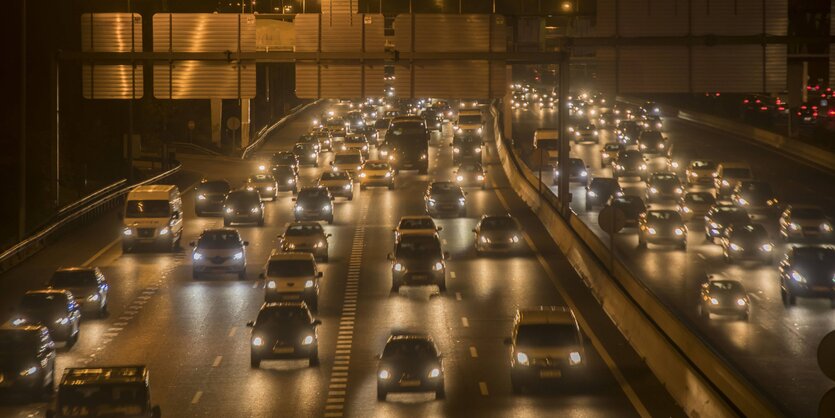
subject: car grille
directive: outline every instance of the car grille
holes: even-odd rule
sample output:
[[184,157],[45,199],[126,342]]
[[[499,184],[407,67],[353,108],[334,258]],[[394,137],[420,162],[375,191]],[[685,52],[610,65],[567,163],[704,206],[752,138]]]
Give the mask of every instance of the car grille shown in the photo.
[[229,257],[217,256],[210,258],[211,262],[215,264],[223,264],[227,259],[228,261]]
[[149,238],[154,236],[155,229],[153,228],[138,228],[137,231],[137,235],[142,238]]
[[818,227],[803,227],[802,230],[804,233],[811,234],[809,233],[813,234],[818,232]]

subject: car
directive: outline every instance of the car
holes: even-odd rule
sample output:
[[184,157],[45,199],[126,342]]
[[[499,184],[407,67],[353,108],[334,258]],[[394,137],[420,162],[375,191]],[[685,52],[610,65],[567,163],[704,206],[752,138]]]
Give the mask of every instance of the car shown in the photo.
[[277,187],[278,187],[276,179],[270,174],[262,174],[254,174],[248,177],[245,188],[250,191],[257,190],[260,198],[263,201],[269,200],[271,201],[275,201],[277,197]]
[[678,203],[679,212],[684,220],[688,222],[695,217],[704,217],[716,202],[714,195],[710,192],[702,191],[692,191],[684,194],[681,198]]
[[326,188],[334,197],[343,197],[350,201],[353,199],[353,185],[354,181],[350,174],[346,171],[323,171],[317,182],[317,186]]
[[395,242],[399,241],[400,237],[411,234],[424,235],[435,235],[443,229],[443,227],[437,226],[431,216],[421,215],[418,216],[402,216],[397,226],[393,230],[395,234]]
[[91,313],[101,318],[106,316],[109,301],[108,297],[109,289],[109,285],[104,275],[98,267],[63,267],[56,270],[50,279],[47,283],[48,288],[61,289],[65,289],[70,291],[83,314]]
[[765,181],[755,180],[746,180],[738,183],[731,196],[731,200],[739,206],[746,208],[751,213],[762,213],[766,215],[779,213],[779,201],[769,183]]
[[11,320],[11,324],[15,326],[40,324],[46,327],[53,340],[65,342],[67,347],[71,347],[78,341],[80,330],[81,311],[72,293],[65,289],[28,290],[23,296],[20,303]]
[[661,134],[661,132],[653,130],[643,131],[639,134],[638,141],[638,146],[640,151],[646,154],[654,154],[652,155],[662,154],[666,155],[669,146],[668,139]]
[[638,222],[641,214],[645,212],[647,208],[643,200],[639,196],[631,195],[624,195],[618,196],[616,195],[611,197],[607,203],[607,205],[619,210],[624,214],[625,227],[634,227],[638,226]]
[[288,166],[293,168],[294,172],[298,175],[299,167],[299,163],[298,159],[294,153],[289,151],[280,151],[272,155],[270,161],[270,168],[274,169],[281,166]]
[[204,180],[195,188],[195,213],[199,218],[208,214],[223,214],[223,203],[227,194],[231,189],[229,182],[222,180]]
[[595,125],[590,123],[581,123],[574,130],[574,139],[576,143],[584,143],[588,142],[595,143],[599,143],[599,131]]
[[614,178],[618,179],[622,177],[639,177],[641,181],[646,181],[648,174],[646,160],[642,152],[635,150],[626,150],[619,153],[612,165],[612,169]]
[[264,205],[257,190],[250,190],[243,189],[239,190],[235,190],[229,193],[224,203],[224,219],[223,223],[225,227],[235,223],[248,223],[260,226],[264,226]]
[[412,332],[396,332],[389,335],[382,353],[378,356],[377,377],[377,401],[385,401],[389,393],[416,392],[434,392],[437,400],[445,398],[444,377],[444,369],[441,354],[433,340],[428,334]]
[[726,196],[730,195],[738,184],[745,180],[753,180],[753,176],[752,171],[749,165],[745,163],[729,162],[723,162],[718,165],[716,178],[714,180],[714,186],[719,196]]
[[603,205],[613,196],[620,196],[624,194],[621,187],[616,179],[607,177],[594,177],[586,188],[585,207],[587,211],[593,210],[594,207]]
[[640,110],[643,115],[650,115],[661,116],[661,109],[657,102],[651,101],[647,101],[641,106]]
[[65,368],[58,389],[54,409],[46,410],[46,418],[66,418],[84,416],[128,416],[148,418],[161,418],[161,408],[157,405],[151,406],[150,370],[144,365],[116,366],[105,366],[95,365],[90,367],[78,368]]
[[605,167],[610,166],[618,154],[625,149],[623,145],[617,142],[610,142],[605,144],[600,148],[601,162],[601,168],[607,168]]
[[474,244],[477,255],[481,255],[487,252],[494,253],[505,253],[518,252],[524,249],[524,242],[522,234],[522,230],[516,219],[509,215],[483,215],[472,231],[474,234]]
[[364,159],[368,158],[370,150],[370,146],[367,139],[364,135],[358,134],[349,134],[342,143],[339,148],[340,151],[357,151],[361,154]]
[[622,120],[618,125],[615,132],[619,142],[625,146],[637,144],[638,138],[643,129],[635,120]]
[[305,220],[312,221],[327,221],[329,225],[334,223],[334,216],[333,197],[326,187],[318,186],[316,187],[306,187],[301,189],[297,197],[292,199],[295,203],[293,210],[296,222]]
[[377,136],[378,142],[380,138],[385,138],[386,132],[389,128],[391,124],[392,118],[380,118],[375,121],[374,127],[377,132]]
[[330,132],[332,141],[331,146],[335,149],[344,141],[346,134],[346,121],[341,117],[330,117],[325,120],[323,125]]
[[647,202],[650,202],[667,199],[679,199],[684,192],[683,186],[677,175],[672,172],[654,172],[649,177],[646,184],[647,188]]
[[320,129],[311,133],[317,140],[321,151],[333,151],[333,137],[330,131],[326,129]]
[[184,226],[184,217],[182,197],[176,185],[156,184],[158,185],[142,185],[134,187],[128,194],[124,204],[124,208],[120,215],[122,219],[122,251],[126,254],[139,247],[145,246],[159,248],[165,251],[174,252],[179,248]]
[[246,247],[250,244],[246,241],[242,240],[237,230],[230,228],[218,228],[214,229],[207,229],[202,232],[196,241],[189,242],[192,249],[192,279],[199,279],[202,273],[236,273],[239,280],[246,279]]
[[360,151],[356,150],[351,150],[349,151],[338,151],[334,154],[334,158],[331,162],[332,171],[343,171],[349,173],[354,180],[358,179],[357,174],[362,167],[365,160]]
[[438,217],[442,215],[451,215],[461,217],[466,217],[466,194],[457,184],[447,181],[434,181],[428,186],[424,195],[425,207],[428,214],[433,217]]
[[829,299],[831,308],[835,310],[835,281],[833,281],[833,273],[835,269],[835,248],[819,246],[793,246],[787,253],[784,259],[779,266],[781,285],[781,295],[783,303],[786,307],[796,305],[796,297],[813,298],[822,298]]
[[262,360],[273,359],[307,359],[309,367],[319,366],[318,343],[318,328],[321,324],[320,320],[314,319],[305,302],[270,302],[262,305],[255,321],[245,324],[252,329],[250,340],[250,356],[252,368],[259,368]]
[[833,233],[833,225],[831,219],[826,215],[821,207],[813,205],[803,205],[793,204],[786,207],[781,214],[779,221],[779,233],[781,238],[787,241],[802,240],[810,240],[831,241],[835,236]]
[[483,190],[486,189],[486,173],[481,164],[473,161],[463,161],[453,173],[456,184],[463,187],[479,187]]
[[[583,183],[586,187],[589,183],[589,176],[588,167],[581,158],[569,158],[568,170],[569,180],[571,182],[576,182]],[[558,164],[553,169],[553,185],[559,185],[559,179],[561,171]]]
[[326,234],[323,228],[318,222],[312,221],[296,222],[288,224],[283,234],[278,237],[278,248],[284,252],[309,252],[313,254],[317,261],[328,262],[329,246],[328,239],[333,235],[329,233]]
[[750,223],[748,224],[736,224],[728,227],[725,236],[721,238],[721,243],[723,250],[723,255],[726,262],[732,263],[742,259],[754,259],[762,262],[766,264],[771,264],[773,260],[774,245],[770,240],[768,234],[762,224]]
[[663,123],[661,118],[659,115],[655,115],[649,114],[651,115],[645,115],[643,123],[644,129],[661,131],[663,127]]
[[442,251],[441,242],[437,234],[403,234],[394,246],[394,252],[389,254],[387,258],[391,261],[392,292],[397,293],[402,285],[415,286],[437,285],[440,292],[446,292],[446,282],[445,277],[446,267],[445,260],[449,257],[448,253]]
[[710,208],[705,216],[705,232],[706,240],[715,243],[717,239],[725,236],[727,228],[735,224],[748,224],[750,221],[750,217],[747,211],[729,202],[718,202]]
[[453,152],[453,164],[459,164],[463,161],[468,161],[481,162],[483,146],[483,139],[481,136],[471,134],[455,136],[450,144]]
[[443,114],[442,110],[435,109],[430,107],[423,111],[422,116],[426,123],[427,129],[431,131],[436,131],[440,132],[442,128],[443,122]]
[[320,147],[317,142],[311,142],[297,142],[293,147],[293,152],[300,164],[304,164],[319,168],[319,151]]
[[691,160],[685,172],[688,185],[692,186],[697,185],[714,186],[714,178],[718,177],[718,166],[716,162],[709,160],[700,160]]
[[515,314],[511,337],[505,339],[505,344],[510,346],[511,383],[513,392],[519,395],[524,388],[535,384],[559,379],[580,380],[584,377],[587,360],[583,338],[573,311],[565,306],[543,306],[536,308],[519,309]]
[[318,311],[319,288],[319,282],[323,274],[318,268],[312,253],[294,252],[290,253],[273,250],[270,255],[262,274],[265,281],[265,302],[298,302],[303,301],[314,312]]
[[0,327],[0,376],[4,376],[0,384],[0,394],[23,393],[30,395],[36,400],[40,400],[44,395],[51,396],[53,391],[56,357],[55,345],[46,327],[38,324],[15,326],[9,322]]
[[276,182],[276,191],[279,191],[297,193],[299,181],[296,171],[289,166],[277,166],[272,169],[272,174]]
[[372,185],[386,186],[389,190],[393,190],[395,186],[395,179],[396,175],[393,170],[390,163],[384,160],[368,160],[363,163],[359,175],[360,188],[363,190]]
[[699,316],[705,318],[709,319],[712,314],[735,316],[743,320],[748,320],[750,313],[750,299],[746,290],[741,282],[734,280],[709,276],[707,281],[700,286],[700,299],[698,307]]
[[674,210],[664,209],[649,209],[639,217],[638,225],[639,233],[639,248],[646,248],[649,243],[656,244],[665,244],[676,245],[679,249],[686,250],[687,242],[687,228],[678,212]]

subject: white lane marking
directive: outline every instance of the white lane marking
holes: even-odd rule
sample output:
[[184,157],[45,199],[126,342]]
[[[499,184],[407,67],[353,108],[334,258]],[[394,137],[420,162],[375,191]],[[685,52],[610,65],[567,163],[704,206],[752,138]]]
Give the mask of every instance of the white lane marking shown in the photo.
[[482,396],[487,396],[490,394],[489,393],[486,382],[479,382],[479,389]]
[[338,383],[332,383],[330,384],[329,385],[329,389],[344,389],[348,386],[346,384]]
[[332,390],[334,391],[329,391],[328,396],[331,397],[331,396],[335,397],[344,396],[346,393],[346,391],[340,390]]
[[253,289],[257,289],[259,287],[259,283],[258,282],[254,282],[252,287]]
[[446,239],[442,239],[442,243],[443,245],[447,245],[447,241]]
[[332,405],[327,405],[325,409],[328,410],[341,410],[345,407],[344,406],[343,404],[330,404]]
[[237,330],[237,327],[231,327],[229,333],[228,332],[228,337],[232,337],[236,334]]
[[110,249],[121,241],[121,237],[114,240],[101,249],[97,252],[91,257],[82,264],[82,267],[89,267],[93,262]]
[[342,403],[345,401],[344,397],[329,397],[328,399],[327,397],[326,403],[331,404],[337,404]]
[[452,271],[450,273],[450,277],[451,279],[455,279],[456,277],[456,272]]
[[200,400],[202,396],[203,392],[201,391],[197,391],[193,397],[191,401],[191,404],[197,404]]
[[102,337],[113,337],[118,336],[118,332],[106,332],[101,334]]
[[702,253],[697,253],[697,256],[703,260],[706,260],[705,254],[704,256]]
[[478,358],[478,354],[477,350],[475,346],[470,346],[469,349],[470,354],[472,358]]
[[222,358],[224,356],[218,355],[215,359],[212,364],[212,367],[217,367],[221,364]]
[[761,296],[755,293],[749,293],[749,297],[750,296],[759,301],[762,301]]
[[461,320],[463,327],[469,327],[469,322],[467,317],[462,317]]
[[117,333],[123,330],[123,328],[121,327],[115,327],[115,326],[107,329],[108,332],[113,332]]
[[456,292],[455,295],[455,297],[457,301],[461,301],[462,300],[462,296],[460,292]]
[[123,327],[127,325],[129,323],[125,322],[116,322],[112,324],[117,327]]

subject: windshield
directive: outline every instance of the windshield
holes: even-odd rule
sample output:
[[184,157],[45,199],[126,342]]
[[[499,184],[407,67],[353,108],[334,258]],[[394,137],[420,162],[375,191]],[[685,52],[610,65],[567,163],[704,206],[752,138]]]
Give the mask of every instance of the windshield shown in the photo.
[[59,406],[61,414],[65,416],[129,416],[142,414],[148,408],[148,394],[146,388],[143,384],[105,384],[95,385],[61,386],[59,392]]
[[308,189],[305,189],[300,192],[297,199],[297,203],[307,199],[312,200],[316,200],[329,199],[328,191],[324,188],[312,188]]
[[66,310],[67,306],[67,298],[62,294],[56,294],[37,293],[33,294],[25,294],[19,307],[25,311],[57,311]]
[[362,136],[355,135],[351,135],[346,138],[345,142],[348,143],[367,143],[366,137]]
[[331,118],[326,121],[326,125],[330,128],[344,128],[345,122],[342,118]]
[[794,252],[795,262],[801,264],[813,265],[822,268],[829,266],[835,267],[835,250],[827,248],[805,247],[797,248]]
[[438,182],[432,184],[431,189],[431,194],[460,194],[460,188],[456,185],[450,182]]
[[663,140],[663,138],[660,132],[654,131],[647,131],[642,133],[641,138],[642,141],[659,141]]
[[34,356],[36,345],[38,341],[36,334],[27,331],[13,330],[3,330],[0,334],[0,359],[7,360],[19,359],[23,355],[27,355]]
[[348,173],[346,172],[323,172],[321,176],[321,180],[349,180],[350,178]]
[[576,327],[570,324],[530,324],[519,326],[516,338],[516,345],[524,347],[529,346],[538,347],[573,347],[579,345],[578,334]]
[[819,208],[793,208],[791,211],[791,217],[798,219],[821,219],[825,217],[823,211]]
[[769,195],[773,194],[772,189],[768,183],[762,182],[751,182],[749,183],[744,183],[741,188],[743,192],[748,192],[761,195]]
[[612,143],[608,143],[604,145],[604,150],[608,152],[617,151],[619,151],[621,148],[622,147],[618,144]]
[[501,217],[492,217],[484,218],[481,223],[481,228],[486,230],[495,229],[507,229],[515,227],[515,223],[512,218],[503,216]]
[[364,167],[365,169],[374,170],[388,170],[389,168],[389,164],[387,163],[380,163],[374,162],[376,163],[366,163]]
[[199,191],[203,193],[227,193],[230,188],[228,183],[224,182],[218,182],[210,182],[204,183],[199,186]]
[[402,219],[399,226],[400,229],[435,229],[434,221],[430,218],[420,218],[418,219]]
[[460,115],[459,118],[459,124],[481,124],[483,118],[479,115]]
[[411,257],[420,258],[430,256],[440,257],[441,251],[440,242],[433,236],[409,236],[399,242],[396,247],[395,252],[398,257],[413,258]]
[[260,204],[260,200],[259,195],[255,192],[234,192],[229,194],[226,200],[225,204],[232,206],[239,206],[243,207],[248,206],[256,206]]
[[390,119],[380,119],[375,122],[375,128],[382,129],[387,129],[391,123]]
[[281,177],[294,176],[295,172],[293,171],[292,167],[286,166],[280,166],[273,169],[274,174]]
[[714,162],[706,161],[694,161],[690,164],[693,169],[699,169],[712,170],[716,168],[716,164]]
[[296,224],[288,227],[285,233],[286,236],[307,236],[317,234],[321,234],[322,230],[321,226],[317,224]]
[[66,270],[64,271],[56,271],[53,275],[50,281],[51,286],[58,288],[69,288],[76,287],[97,286],[98,284],[97,278],[95,272],[88,270]]
[[710,287],[712,291],[725,292],[730,292],[737,293],[742,292],[742,285],[735,281],[715,280],[710,282]]
[[272,165],[291,164],[296,164],[296,158],[294,154],[290,153],[288,154],[277,154],[272,157]]
[[310,316],[304,309],[294,308],[279,308],[277,309],[265,309],[260,312],[256,321],[259,326],[265,325],[269,327],[271,326],[287,324],[292,325],[301,325],[310,323]]
[[241,248],[241,242],[237,231],[227,231],[207,231],[202,234],[198,242],[198,248],[203,249],[222,249]]
[[314,263],[310,260],[274,260],[269,262],[267,275],[273,277],[285,277],[308,276],[314,276]]
[[649,211],[646,216],[648,221],[652,221],[656,220],[661,221],[681,221],[680,214],[674,211]]
[[388,131],[387,130],[387,135],[400,136],[406,136],[417,135],[422,136],[426,134],[426,131],[422,123],[418,122],[399,122],[392,125]]
[[257,174],[249,177],[248,181],[251,182],[274,182],[275,178],[271,175],[267,174]]
[[675,181],[677,180],[677,176],[673,174],[663,173],[665,174],[654,174],[653,176],[653,180],[660,182],[666,182]]
[[357,164],[361,163],[362,159],[361,155],[357,154],[339,154],[334,157],[334,164]]
[[169,201],[165,200],[129,200],[126,205],[125,218],[166,218],[170,216],[170,208]]
[[388,343],[385,348],[383,354],[384,358],[398,357],[419,358],[433,358],[438,357],[432,343],[426,340],[412,339],[403,339],[401,340],[394,340]]
[[713,195],[709,193],[705,192],[703,193],[689,193],[685,195],[685,201],[689,203],[706,204],[711,204],[715,203],[715,199]]
[[747,178],[751,177],[751,173],[750,169],[746,168],[723,168],[723,176],[731,178]]
[[758,239],[760,240],[768,238],[768,235],[762,225],[756,224],[751,224],[749,225],[745,225],[741,227],[735,227],[733,231],[734,238],[747,239]]

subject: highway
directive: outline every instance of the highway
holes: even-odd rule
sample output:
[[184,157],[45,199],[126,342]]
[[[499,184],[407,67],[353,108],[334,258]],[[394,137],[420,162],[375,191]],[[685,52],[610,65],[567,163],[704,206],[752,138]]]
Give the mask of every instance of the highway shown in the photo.
[[[816,416],[819,399],[832,384],[819,370],[816,359],[817,347],[822,337],[835,328],[835,313],[825,299],[799,299],[797,306],[787,309],[781,302],[778,270],[776,266],[788,247],[777,240],[777,218],[756,221],[763,223],[776,244],[774,265],[764,266],[754,263],[728,264],[723,261],[721,246],[705,241],[703,219],[695,219],[688,223],[688,246],[686,252],[666,247],[651,246],[647,249],[638,249],[637,228],[625,228],[614,239],[618,256],[689,328],[694,330],[712,347],[785,409],[799,416]],[[680,163],[679,177],[684,181],[683,170],[691,159],[710,159],[716,161],[743,161],[751,165],[756,179],[769,181],[782,203],[807,203],[821,205],[830,217],[835,213],[835,199],[832,194],[835,177],[746,140],[666,115],[664,119],[664,133],[673,143],[673,159]],[[701,319],[697,313],[699,285],[707,274],[715,274],[742,281],[752,297],[752,314],[749,322],[721,318]],[[517,143],[530,143],[535,128],[556,126],[556,112],[536,111],[513,111],[513,137]],[[573,200],[570,207],[606,242],[610,240],[597,224],[598,207],[588,213],[585,209],[585,192],[582,186],[572,183]],[[612,177],[610,168],[601,169],[599,145],[573,144],[571,152],[590,166],[590,176]],[[645,183],[620,180],[625,193],[641,196],[646,201]],[[652,159],[649,171],[663,171],[666,165],[663,158]],[[611,131],[602,130],[600,144],[616,141]],[[659,208],[676,208],[669,202],[650,205]],[[542,176],[548,185],[552,182],[551,172]]]
[[[226,179],[238,186],[255,168],[255,162],[225,158],[180,156],[185,172],[176,181],[184,192],[185,224],[182,249],[173,253],[122,253],[119,243],[120,225],[115,212],[72,232],[0,278],[0,305],[4,313],[12,311],[24,290],[39,288],[56,267],[87,264],[101,267],[111,285],[109,317],[83,321],[79,343],[70,349],[59,348],[57,379],[65,367],[146,363],[151,372],[152,403],[161,405],[164,416],[228,416],[232,417],[291,416],[411,417],[418,416],[540,417],[544,416],[629,417],[651,410],[653,415],[683,416],[593,300],[577,275],[512,188],[494,160],[495,150],[488,154],[488,190],[468,189],[467,217],[438,220],[445,250],[450,252],[446,294],[434,294],[428,289],[401,289],[399,294],[390,294],[390,262],[385,259],[393,244],[392,229],[402,215],[424,214],[422,193],[431,179],[449,179],[453,168],[449,140],[435,137],[430,152],[430,173],[422,177],[413,172],[400,173],[395,191],[378,188],[359,191],[352,202],[336,199],[334,225],[323,225],[331,237],[329,263],[319,264],[324,272],[319,306],[321,366],[308,368],[305,362],[263,362],[260,370],[249,368],[249,321],[254,320],[264,297],[263,282],[258,276],[284,225],[292,220],[292,203],[289,192],[267,204],[265,227],[238,226],[243,239],[249,241],[247,279],[238,281],[232,275],[192,279],[189,243],[204,229],[223,226],[221,218],[196,218],[190,189],[201,177]],[[566,288],[590,325],[588,379],[579,384],[568,384],[521,396],[511,394],[509,352],[503,341],[510,333],[513,316],[518,307],[567,304],[554,283]],[[376,360],[392,329],[418,329],[432,334],[445,358],[446,400],[434,400],[431,395],[391,395],[386,403],[376,401]],[[481,214],[508,213],[516,215],[526,230],[527,254],[512,257],[476,258],[471,231]],[[259,155],[289,148],[325,104],[312,107],[297,119],[272,133]],[[40,416],[48,405],[46,401],[33,403],[12,399],[0,404],[0,417]],[[753,326],[766,317],[778,322],[780,305],[773,301],[773,316],[761,312],[766,306],[758,306],[752,324],[727,325],[736,329]],[[321,169],[301,168],[302,184],[312,184]],[[698,325],[705,332],[719,333],[723,324]],[[799,307],[801,319],[811,316],[810,311],[819,307]],[[764,332],[746,337],[760,341],[774,337]],[[775,300],[773,285],[764,289],[769,300]],[[818,330],[825,325],[808,318]],[[806,352],[811,343],[797,346]],[[605,350],[604,362],[597,348]]]

